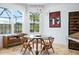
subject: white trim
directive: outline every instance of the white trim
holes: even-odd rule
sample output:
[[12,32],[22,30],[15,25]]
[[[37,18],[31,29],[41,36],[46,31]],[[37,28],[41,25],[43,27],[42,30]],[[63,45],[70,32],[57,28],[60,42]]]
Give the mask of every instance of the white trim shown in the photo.
[[75,38],[68,37],[69,40],[72,40],[76,42],[79,42],[79,39],[75,39]]

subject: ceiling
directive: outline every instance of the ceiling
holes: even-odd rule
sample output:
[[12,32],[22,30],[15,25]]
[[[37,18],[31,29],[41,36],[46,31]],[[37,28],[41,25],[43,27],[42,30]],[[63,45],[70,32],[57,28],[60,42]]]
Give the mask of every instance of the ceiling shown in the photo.
[[48,4],[50,3],[18,3],[21,5],[26,5],[24,6],[29,5],[36,5],[43,6]]

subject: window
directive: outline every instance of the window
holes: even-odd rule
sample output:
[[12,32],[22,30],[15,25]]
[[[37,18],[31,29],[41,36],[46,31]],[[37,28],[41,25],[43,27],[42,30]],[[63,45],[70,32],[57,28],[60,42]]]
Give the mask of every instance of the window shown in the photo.
[[13,17],[15,21],[14,24],[14,33],[21,33],[22,31],[22,13],[21,12],[17,10],[18,11],[15,11],[13,16],[15,17]]
[[39,21],[40,14],[37,12],[33,12],[35,13],[30,12],[30,32],[39,32],[39,25],[40,19]]
[[[0,34],[11,34],[12,33],[12,29],[14,29],[14,33],[21,33],[22,31],[22,13],[18,10],[9,10],[8,8],[0,7]],[[14,25],[14,28],[11,26]]]
[[11,32],[11,12],[6,8],[0,7],[0,34],[10,34]]

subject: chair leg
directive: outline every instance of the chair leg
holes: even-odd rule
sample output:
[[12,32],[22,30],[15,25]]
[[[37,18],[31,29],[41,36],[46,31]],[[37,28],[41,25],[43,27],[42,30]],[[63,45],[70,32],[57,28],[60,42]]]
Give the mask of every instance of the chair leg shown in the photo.
[[46,52],[45,46],[44,46],[41,51],[40,53],[42,53],[44,50]]
[[49,56],[49,52],[47,48],[46,51]]
[[34,41],[32,44],[32,45],[34,49]]
[[55,52],[53,46],[52,45],[52,50],[54,54]]
[[28,46],[28,50],[31,51],[32,54],[34,54],[32,50],[32,47]]
[[29,50],[33,53],[31,54],[34,54],[32,50]]
[[49,52],[47,50],[47,52],[49,56]]
[[23,55],[24,55],[27,50],[27,48],[25,48]]
[[42,42],[41,40],[41,44],[40,48],[42,48]]
[[43,49],[42,49],[40,53],[44,52],[43,51]]
[[20,52],[22,52],[23,48],[23,46],[21,50]]

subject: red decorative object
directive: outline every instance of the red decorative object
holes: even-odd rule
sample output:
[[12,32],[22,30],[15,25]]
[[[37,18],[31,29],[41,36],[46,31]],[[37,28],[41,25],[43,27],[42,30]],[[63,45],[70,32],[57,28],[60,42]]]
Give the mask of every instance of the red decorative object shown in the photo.
[[49,27],[61,27],[61,20],[60,11],[56,11],[58,12],[53,12],[49,13]]

